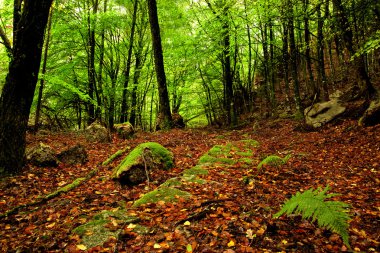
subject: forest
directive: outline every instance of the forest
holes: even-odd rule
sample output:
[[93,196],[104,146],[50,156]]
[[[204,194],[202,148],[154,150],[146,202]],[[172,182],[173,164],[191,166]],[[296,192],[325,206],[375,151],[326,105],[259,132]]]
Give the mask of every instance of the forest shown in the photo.
[[98,0],[0,0],[0,252],[352,252],[380,252],[379,160],[380,156],[380,2],[371,0]]

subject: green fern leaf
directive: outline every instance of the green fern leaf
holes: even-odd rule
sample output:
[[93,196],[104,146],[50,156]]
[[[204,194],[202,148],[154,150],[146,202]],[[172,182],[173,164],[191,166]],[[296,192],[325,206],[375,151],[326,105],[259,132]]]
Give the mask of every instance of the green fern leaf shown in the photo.
[[349,226],[348,222],[350,218],[349,214],[347,212],[349,205],[343,202],[337,201],[324,201],[327,199],[335,196],[338,194],[325,194],[329,189],[329,185],[323,190],[319,189],[310,189],[302,193],[298,192],[290,199],[286,201],[280,211],[273,216],[277,218],[284,214],[288,215],[293,213],[302,216],[303,219],[310,219],[314,222],[317,221],[319,227],[324,227],[338,234],[342,237],[344,244],[350,247],[349,242],[348,228]]

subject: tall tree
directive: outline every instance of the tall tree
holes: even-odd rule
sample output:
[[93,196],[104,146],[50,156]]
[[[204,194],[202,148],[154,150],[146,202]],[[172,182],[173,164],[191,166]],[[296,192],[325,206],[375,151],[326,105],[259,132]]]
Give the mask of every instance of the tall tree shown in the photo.
[[157,120],[157,129],[167,129],[172,127],[172,120],[170,107],[170,103],[167,89],[166,80],[163,57],[163,52],[162,48],[160,30],[157,11],[157,5],[156,0],[147,0],[148,4],[149,19],[152,37],[152,43],[153,47],[155,68],[158,87],[159,103],[159,110]]
[[[29,0],[24,0],[22,5],[18,5],[16,9],[20,12],[15,13],[14,38],[13,56],[9,66],[9,70],[0,100],[0,172],[8,174],[18,172],[24,164],[24,156],[26,144],[26,132],[30,110],[38,78],[45,28],[47,24],[50,8],[53,0],[41,0],[37,1]],[[15,1],[15,5],[20,1]]]
[[134,0],[134,4],[133,11],[132,20],[131,31],[129,41],[129,45],[127,59],[124,74],[125,81],[124,79],[124,85],[122,95],[122,102],[121,109],[120,122],[125,122],[127,119],[127,91],[129,82],[131,65],[133,47],[134,43],[134,38],[136,23],[138,7],[138,0]]

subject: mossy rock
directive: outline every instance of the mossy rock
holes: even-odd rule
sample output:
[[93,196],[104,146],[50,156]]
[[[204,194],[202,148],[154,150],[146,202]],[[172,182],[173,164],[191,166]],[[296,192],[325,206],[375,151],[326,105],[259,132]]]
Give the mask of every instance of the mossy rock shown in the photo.
[[154,169],[168,170],[174,167],[174,158],[173,154],[161,145],[157,143],[153,142],[148,142],[139,145],[129,153],[117,167],[113,170],[112,178],[119,180],[123,184],[135,185],[144,182],[147,178],[147,173],[151,173]]
[[123,122],[125,123],[116,124],[114,125],[114,129],[115,129],[118,136],[123,139],[128,139],[134,136],[135,131],[131,123],[129,122]]
[[[99,245],[101,246],[107,241],[111,238],[117,238],[125,225],[133,223],[140,221],[138,217],[126,215],[126,209],[120,209],[113,211],[104,211],[94,216],[93,219],[86,223],[75,228],[72,232],[79,235],[82,240],[81,244],[85,245],[88,249]],[[149,233],[147,228],[137,224],[134,227],[132,231],[141,234]],[[116,222],[116,224],[122,224],[118,227],[112,228],[111,223],[113,226]]]
[[160,187],[144,195],[133,204],[133,207],[138,207],[144,204],[151,203],[156,203],[160,201],[171,202],[176,202],[180,197],[185,198],[187,198],[191,196],[191,194],[187,192],[179,190],[179,189],[168,187]]

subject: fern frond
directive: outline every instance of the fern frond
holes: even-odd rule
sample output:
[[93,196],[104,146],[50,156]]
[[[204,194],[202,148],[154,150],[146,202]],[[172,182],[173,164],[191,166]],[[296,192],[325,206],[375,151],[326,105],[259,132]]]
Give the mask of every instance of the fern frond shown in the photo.
[[292,154],[289,154],[283,158],[280,157],[276,155],[270,155],[264,159],[258,164],[257,168],[260,169],[265,165],[278,166],[284,164],[286,164],[289,159],[290,159],[291,155]]
[[280,211],[273,216],[277,218],[284,214],[288,215],[294,213],[302,216],[303,219],[310,219],[314,222],[317,221],[319,227],[324,227],[338,234],[342,237],[344,244],[350,248],[348,230],[349,226],[348,222],[350,218],[349,214],[347,212],[349,205],[343,202],[337,201],[324,201],[327,199],[335,196],[338,194],[325,194],[329,189],[328,185],[324,190],[318,189],[314,190],[312,188],[302,193],[298,192],[290,199],[286,201]]

